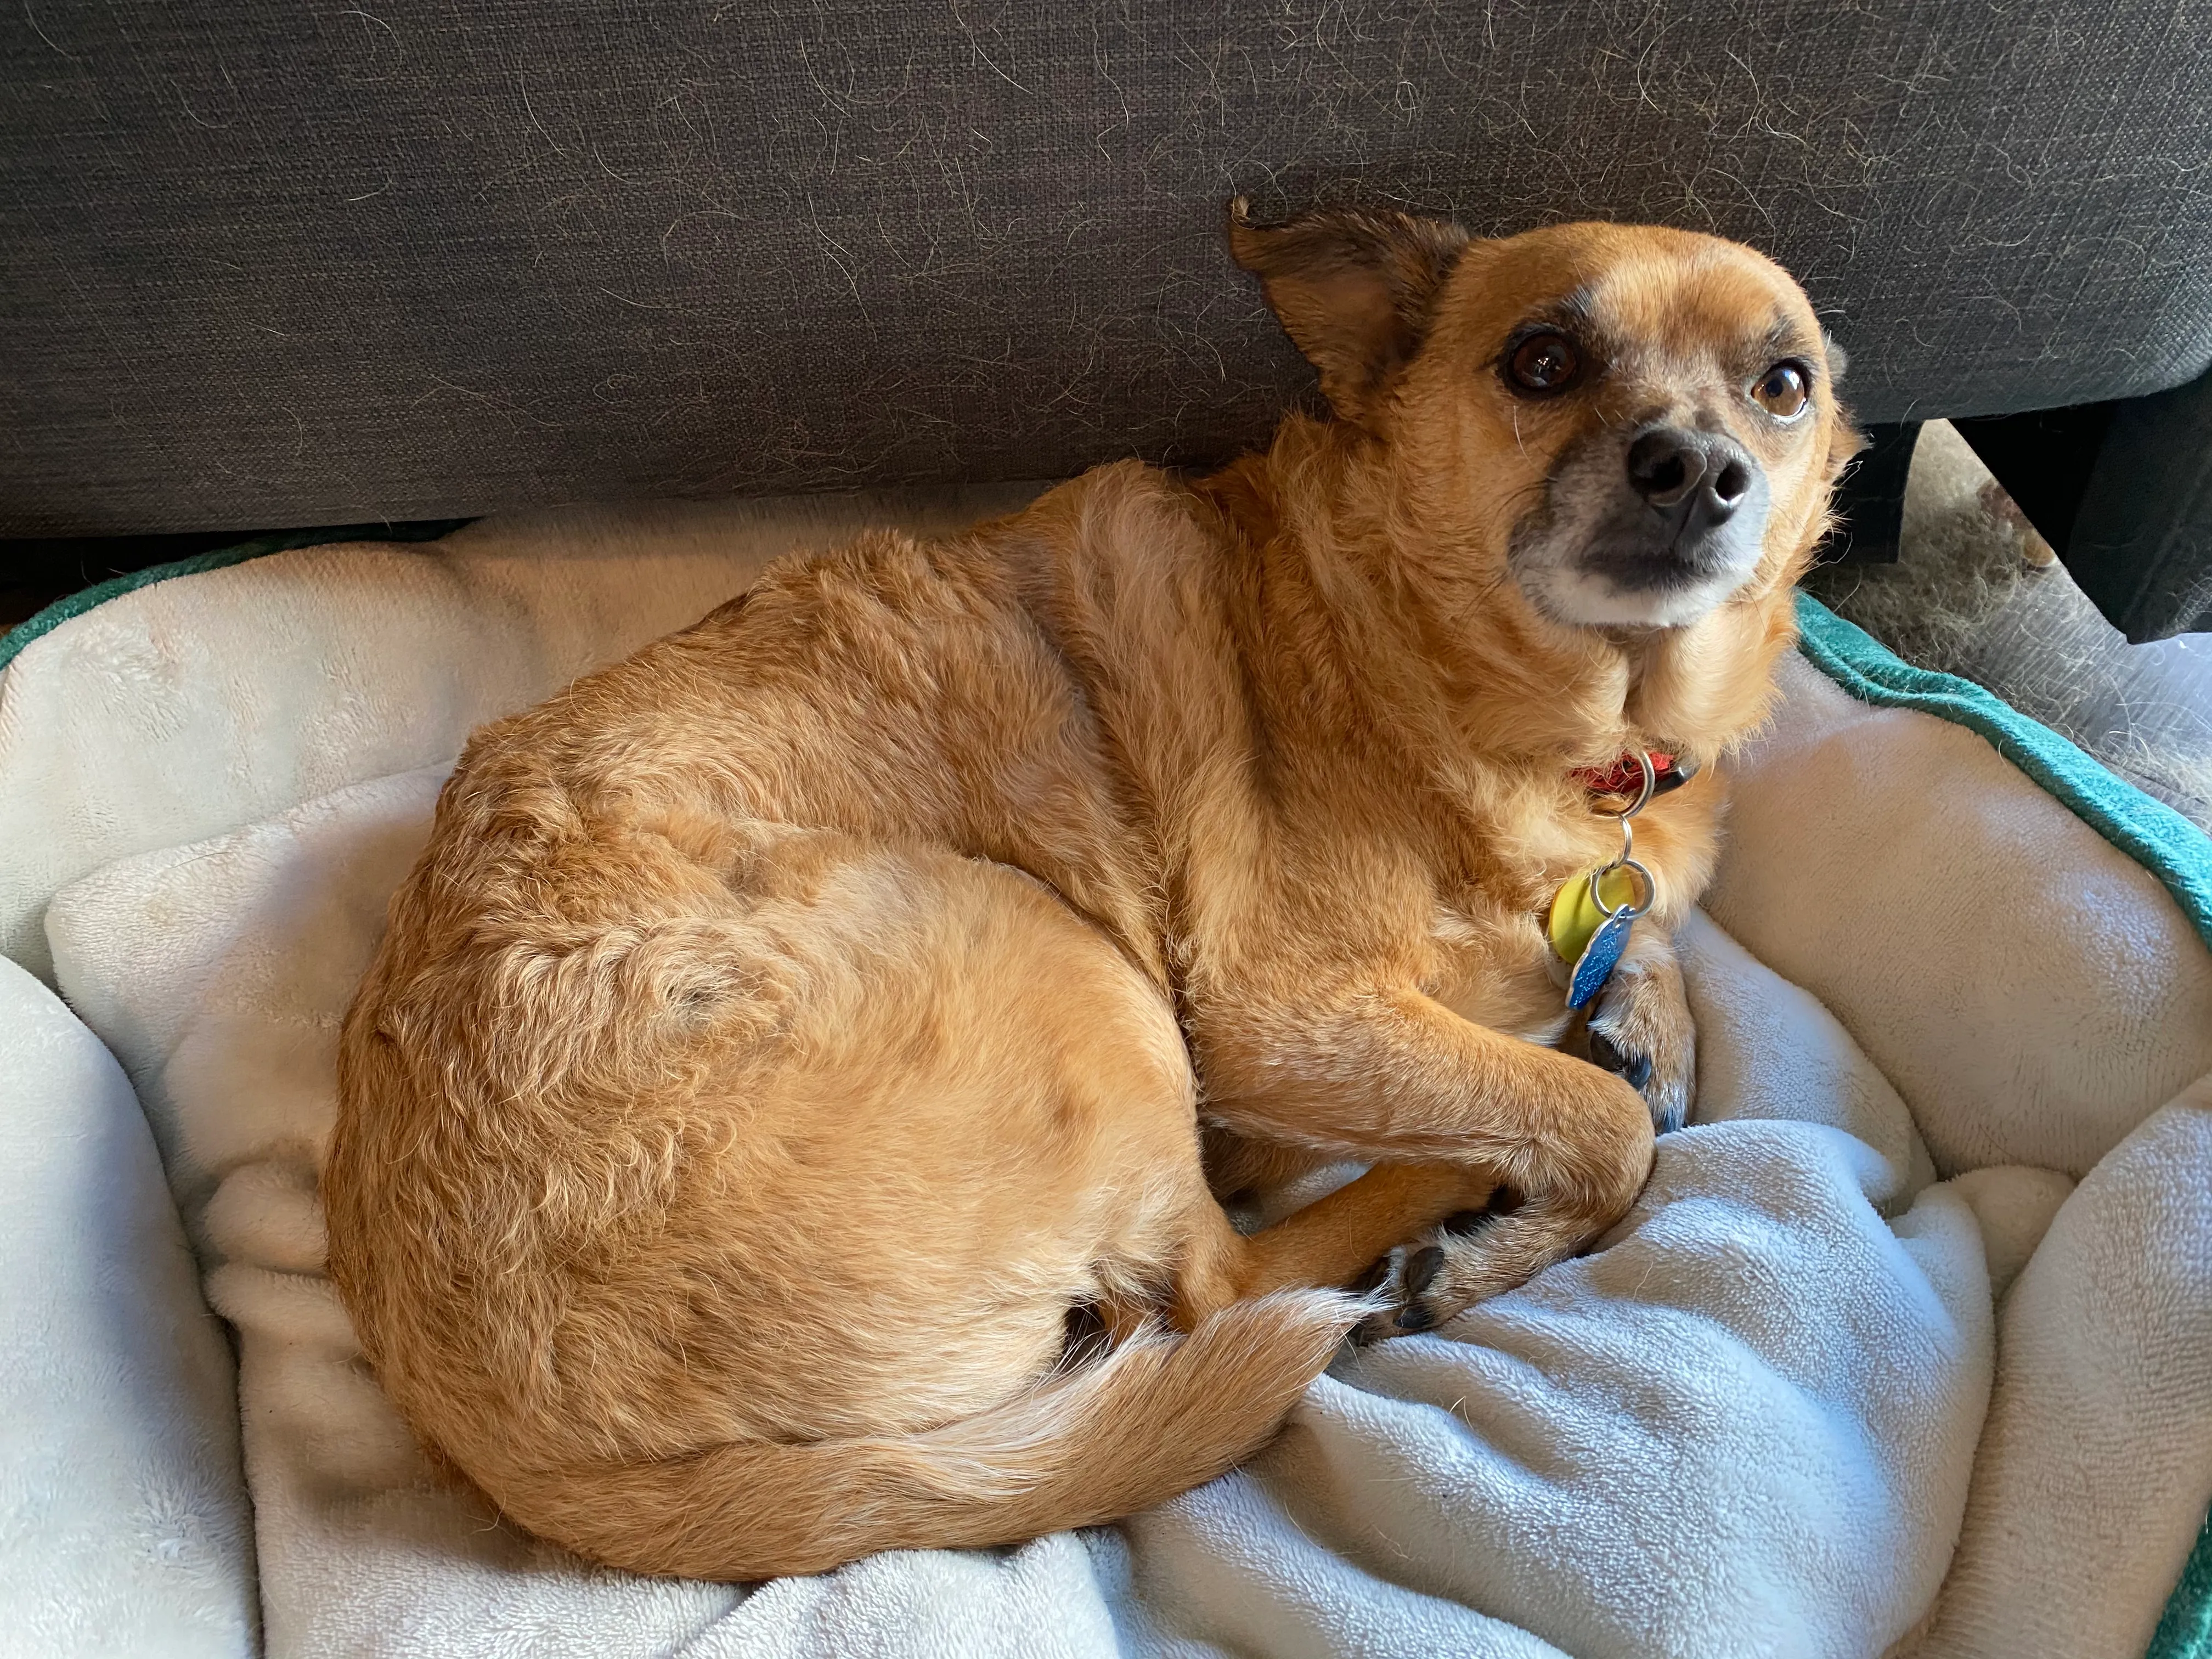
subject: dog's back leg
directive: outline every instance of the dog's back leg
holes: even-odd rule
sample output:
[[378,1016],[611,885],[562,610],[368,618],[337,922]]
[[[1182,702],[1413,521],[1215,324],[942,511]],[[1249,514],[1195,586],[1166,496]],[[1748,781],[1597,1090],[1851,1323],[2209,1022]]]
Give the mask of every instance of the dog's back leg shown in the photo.
[[1230,1303],[1293,1287],[1350,1287],[1395,1248],[1455,1216],[1482,1212],[1497,1185],[1487,1174],[1462,1165],[1436,1164],[1379,1165],[1274,1224],[1249,1237],[1237,1236],[1223,1213],[1194,1218],[1191,1254],[1176,1286],[1177,1323],[1190,1325]]

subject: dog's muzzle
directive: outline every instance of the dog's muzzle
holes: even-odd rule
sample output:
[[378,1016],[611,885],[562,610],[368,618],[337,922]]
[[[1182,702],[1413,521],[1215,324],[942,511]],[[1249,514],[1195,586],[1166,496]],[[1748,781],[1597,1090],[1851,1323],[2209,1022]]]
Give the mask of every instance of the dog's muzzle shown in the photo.
[[1516,530],[1511,567],[1530,599],[1555,620],[1584,625],[1684,625],[1706,614],[1747,577],[1759,562],[1769,513],[1769,487],[1764,471],[1747,451],[1726,434],[1653,423],[1622,439],[1613,434],[1594,434],[1565,456],[1547,485],[1544,502]]
[[1613,516],[1593,543],[1585,566],[1626,588],[1669,588],[1745,570],[1756,562],[1767,514],[1767,485],[1763,471],[1741,446],[1725,435],[1662,426],[1640,433],[1626,447],[1625,493]]

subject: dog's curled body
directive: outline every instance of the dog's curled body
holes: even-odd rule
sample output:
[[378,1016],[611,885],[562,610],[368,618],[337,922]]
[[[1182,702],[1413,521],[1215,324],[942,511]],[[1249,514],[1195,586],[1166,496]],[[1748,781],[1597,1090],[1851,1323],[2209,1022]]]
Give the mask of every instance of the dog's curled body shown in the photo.
[[[1664,932],[1707,878],[1720,796],[1711,763],[1759,719],[1790,628],[1786,586],[1818,534],[1845,428],[1829,403],[1803,462],[1778,465],[1759,570],[1700,620],[1624,636],[1554,621],[1501,592],[1510,532],[1567,437],[1507,457],[1488,403],[1455,395],[1437,368],[1487,323],[1457,248],[1424,313],[1424,348],[1389,368],[1388,409],[1322,365],[1339,420],[1290,419],[1270,451],[1194,483],[1128,463],[1085,475],[1012,517],[928,544],[887,534],[774,568],[744,597],[470,742],[343,1035],[340,1118],[325,1170],[333,1273],[380,1376],[418,1432],[521,1523],[602,1560],[642,1571],[736,1579],[823,1569],[882,1547],[994,1544],[1125,1514],[1218,1473],[1264,1440],[1354,1322],[1415,1330],[1577,1249],[1626,1208],[1649,1170],[1656,1103],[1688,1090],[1689,1029]],[[1656,1068],[1645,1091],[1551,1046],[1566,1024],[1539,915],[1559,886],[1619,850],[1573,769],[1662,743],[1704,769],[1638,820],[1658,906],[1597,1018]],[[1203,1121],[1223,1170],[1353,1158],[1369,1175],[1249,1239],[1231,1229],[1200,1160]],[[1428,1240],[1375,1307],[1333,1291],[1393,1247]],[[1110,1340],[1070,1346],[1070,1311],[1089,1309]],[[1505,1185],[1518,1206],[1447,1231]],[[1470,449],[1498,463],[1469,483]]]

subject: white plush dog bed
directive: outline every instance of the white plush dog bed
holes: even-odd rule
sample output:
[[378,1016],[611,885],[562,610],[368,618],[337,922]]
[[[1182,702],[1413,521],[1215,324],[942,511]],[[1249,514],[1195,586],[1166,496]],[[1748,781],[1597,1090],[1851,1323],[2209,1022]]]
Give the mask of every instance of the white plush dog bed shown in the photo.
[[736,1655],[1219,1654],[2064,1656],[2194,1656],[2209,1608],[2197,1574],[2176,1594],[2212,1485],[2212,843],[1978,694],[1916,675],[1816,607],[1777,724],[1736,769],[1730,854],[1685,944],[1701,1054],[1694,1127],[1662,1140],[1652,1187],[1601,1249],[1433,1332],[1350,1355],[1314,1386],[1282,1438],[1249,1468],[1127,1523],[1008,1551],[884,1555],[821,1578],[741,1587],[646,1581],[599,1571],[520,1535],[436,1480],[368,1375],[322,1272],[314,1162],[331,1116],[335,1029],[464,733],[726,599],[770,556],[884,521],[944,527],[1012,496],[857,498],[485,521],[433,545],[316,548],[142,587],[36,639],[0,675],[0,1550],[11,1593],[0,1643],[22,1654]]

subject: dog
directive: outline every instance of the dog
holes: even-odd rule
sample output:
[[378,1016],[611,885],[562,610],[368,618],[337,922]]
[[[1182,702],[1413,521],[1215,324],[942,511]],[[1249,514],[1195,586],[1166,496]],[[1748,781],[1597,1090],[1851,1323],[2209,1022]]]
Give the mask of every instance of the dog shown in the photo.
[[[1331,210],[1263,227],[1237,206],[1230,245],[1317,373],[1328,411],[1288,415],[1268,448],[1194,480],[1128,462],[1099,468],[973,532],[926,544],[887,532],[773,568],[740,599],[470,741],[342,1031],[339,1115],[324,1175],[333,1274],[378,1376],[424,1443],[521,1526],[602,1562],[641,1572],[738,1581],[825,1570],[883,1548],[993,1546],[1129,1514],[1215,1476],[1260,1447],[1343,1340],[1423,1330],[1585,1246],[1629,1209],[1694,1085],[1694,1033],[1667,934],[1709,878],[1723,796],[1715,763],[1761,721],[1835,480],[1859,441],[1833,388],[1838,362],[1796,284],[1750,249],[1678,230],[1569,223],[1493,240],[1397,213]],[[1577,1035],[1546,917],[1622,854],[1620,815],[1650,790],[1654,750],[1689,777],[1633,820],[1642,915]],[[1367,1171],[1270,1228],[1240,1234],[1223,1199],[1347,1159]]]

